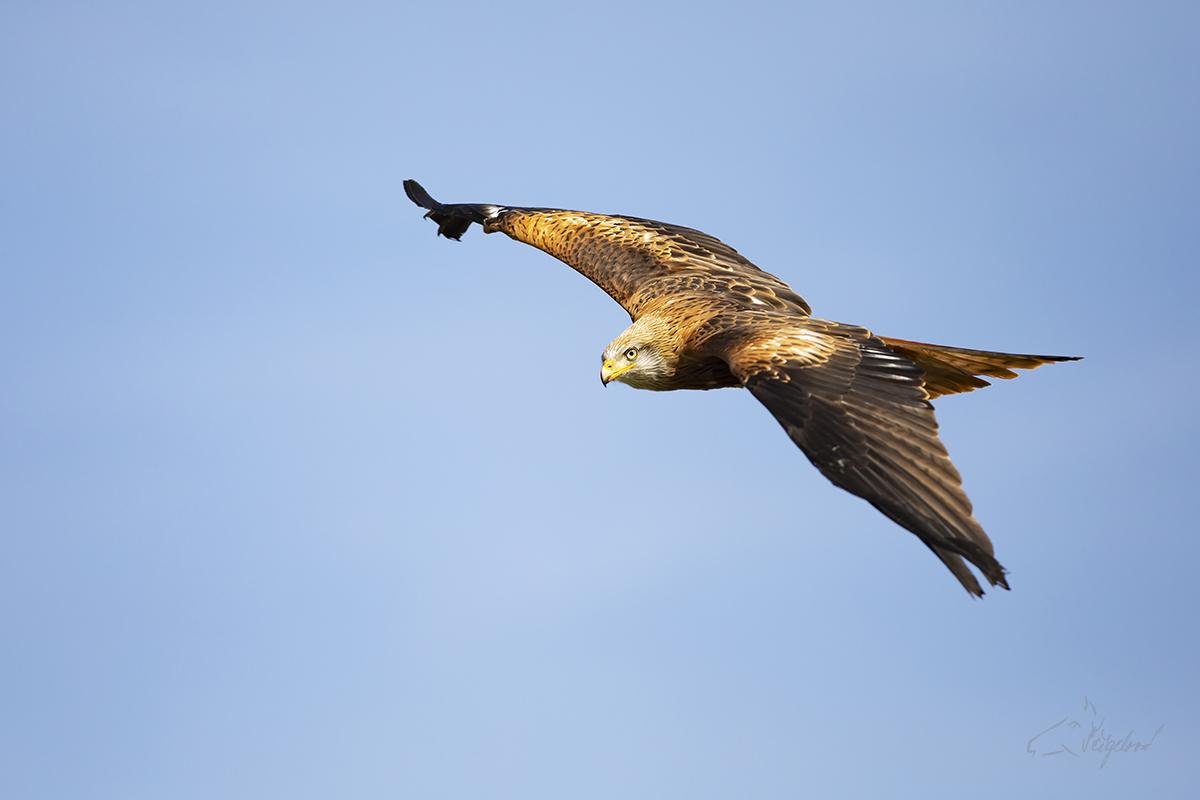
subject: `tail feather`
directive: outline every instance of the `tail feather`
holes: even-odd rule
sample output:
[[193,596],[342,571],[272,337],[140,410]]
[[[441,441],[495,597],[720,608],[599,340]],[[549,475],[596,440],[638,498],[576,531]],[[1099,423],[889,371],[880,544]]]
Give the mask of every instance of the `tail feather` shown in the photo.
[[406,194],[414,203],[428,211],[425,216],[438,224],[438,234],[459,241],[472,222],[484,225],[488,219],[495,217],[500,210],[498,206],[481,204],[461,204],[445,205],[435,201],[421,185],[411,179],[403,182]]
[[925,370],[925,387],[931,399],[944,395],[972,391],[992,384],[978,376],[984,375],[992,378],[1011,379],[1018,375],[1013,369],[1032,369],[1048,363],[1082,360],[1078,357],[1016,354],[948,347],[885,337],[878,337],[894,352],[912,361]]

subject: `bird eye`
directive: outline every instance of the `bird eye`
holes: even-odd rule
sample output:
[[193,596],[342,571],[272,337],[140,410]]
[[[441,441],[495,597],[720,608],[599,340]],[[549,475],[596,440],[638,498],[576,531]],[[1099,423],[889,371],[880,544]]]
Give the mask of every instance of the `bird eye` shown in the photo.
[[637,348],[630,348],[624,352],[624,357],[629,361],[633,361],[637,358],[638,352]]

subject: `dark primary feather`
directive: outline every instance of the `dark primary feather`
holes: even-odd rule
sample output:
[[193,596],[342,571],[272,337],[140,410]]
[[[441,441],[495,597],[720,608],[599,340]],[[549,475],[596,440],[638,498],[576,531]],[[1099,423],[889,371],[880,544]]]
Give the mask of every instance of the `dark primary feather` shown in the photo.
[[472,222],[483,225],[496,209],[492,206],[473,204],[443,205],[434,200],[415,180],[405,180],[403,184],[407,196],[416,204],[428,210],[425,216],[438,224],[438,234],[459,241]]
[[1008,588],[1004,573],[961,485],[961,478],[937,435],[938,427],[929,398],[990,385],[979,376],[1011,378],[1020,370],[1072,358],[1013,354],[945,347],[875,336],[865,329],[813,318],[808,304],[784,282],[756,267],[731,247],[700,231],[639,218],[552,209],[437,203],[414,181],[405,181],[406,194],[439,225],[439,233],[457,239],[473,222],[554,255],[599,285],[637,320],[649,316],[657,350],[674,358],[671,367],[636,385],[659,389],[703,389],[742,384],[774,415],[795,443],[830,482],[862,498],[922,540],[973,595],[984,593],[963,559],[975,565],[992,584]]
[[[1002,566],[994,559],[992,544],[973,515],[971,503],[961,486],[961,478],[937,435],[938,426],[923,384],[923,371],[913,362],[898,355],[864,329],[811,318],[793,327],[792,335],[780,335],[778,328],[751,326],[753,331],[731,350],[731,369],[758,400],[763,403],[814,465],[834,484],[864,499],[893,520],[919,537],[975,596],[984,593],[961,559],[974,563],[992,584],[1007,587]],[[822,338],[815,348],[814,337]]]

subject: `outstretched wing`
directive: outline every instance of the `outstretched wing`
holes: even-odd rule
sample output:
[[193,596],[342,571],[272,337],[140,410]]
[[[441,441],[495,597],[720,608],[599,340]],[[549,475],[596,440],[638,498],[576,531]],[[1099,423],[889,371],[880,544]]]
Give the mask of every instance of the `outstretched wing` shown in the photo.
[[473,222],[483,225],[485,232],[501,231],[517,241],[532,245],[560,259],[593,281],[625,308],[634,320],[662,298],[684,294],[704,294],[721,297],[733,305],[810,315],[809,305],[781,280],[759,269],[725,243],[698,230],[637,218],[544,208],[512,208],[494,205],[437,203],[416,181],[407,180],[403,183],[410,200],[429,211],[426,215],[439,224],[439,233],[458,240]]
[[834,484],[870,502],[878,510],[919,537],[942,560],[969,592],[982,596],[983,590],[962,559],[972,562],[992,584],[1008,588],[1003,567],[994,559],[992,544],[973,515],[971,503],[961,486],[961,478],[937,435],[938,426],[923,383],[923,369],[894,352],[867,330],[811,318],[754,326],[725,355],[735,376],[768,408],[807,457]]

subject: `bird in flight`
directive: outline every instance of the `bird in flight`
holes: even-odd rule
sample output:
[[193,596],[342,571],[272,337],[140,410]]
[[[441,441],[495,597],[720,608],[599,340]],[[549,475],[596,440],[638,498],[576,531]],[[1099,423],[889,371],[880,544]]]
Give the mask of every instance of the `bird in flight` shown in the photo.
[[1005,574],[961,484],[961,478],[939,438],[931,399],[991,385],[980,376],[1013,379],[1013,369],[1029,369],[1075,357],[1024,355],[946,347],[878,336],[863,328],[812,317],[808,303],[781,280],[763,271],[718,239],[694,229],[632,217],[555,209],[437,203],[415,180],[404,181],[405,194],[438,225],[438,233],[456,241],[475,222],[488,233],[499,231],[560,259],[597,284],[629,313],[633,324],[609,344],[602,356],[601,379],[657,391],[745,387],[765,406],[814,465],[835,485],[865,500],[927,545],[973,596],[984,592],[963,559],[975,565],[992,586],[1008,587]]

